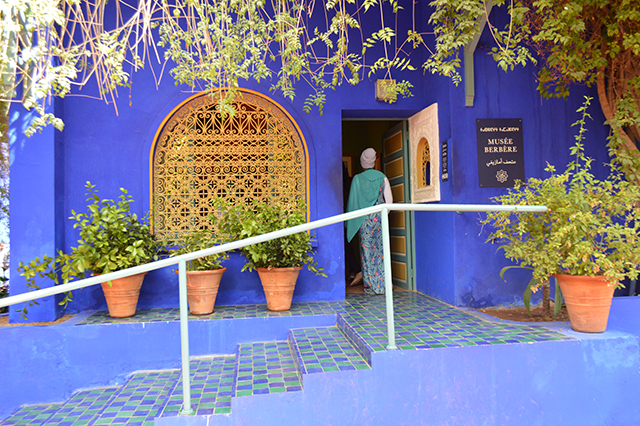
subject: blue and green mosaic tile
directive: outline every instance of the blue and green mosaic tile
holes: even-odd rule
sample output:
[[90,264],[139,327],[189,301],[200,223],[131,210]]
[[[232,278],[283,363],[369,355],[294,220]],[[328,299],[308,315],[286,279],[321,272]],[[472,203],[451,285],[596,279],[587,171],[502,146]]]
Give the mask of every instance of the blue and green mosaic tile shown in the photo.
[[[346,302],[312,302],[310,303],[294,303],[289,311],[277,312],[269,311],[265,305],[234,305],[216,306],[213,314],[203,315],[189,315],[189,320],[243,319],[248,318],[281,317],[321,315],[334,315],[343,310]],[[111,318],[107,311],[97,311],[77,324],[78,325],[131,323],[150,322],[158,322],[179,321],[179,308],[168,308],[166,309],[156,309],[138,310],[134,317],[124,318]]]
[[284,341],[247,344],[238,345],[236,372],[236,378],[233,389],[234,396],[239,397],[254,395],[298,391],[302,391],[302,386],[288,342]]
[[164,370],[162,371],[143,371],[132,375],[125,385],[120,388],[100,411],[95,419],[91,421],[88,425],[109,425],[126,424],[132,426],[152,426],[155,418],[159,416],[173,390],[176,386],[180,377],[180,370]]
[[[404,350],[450,348],[468,346],[527,343],[566,340],[573,340],[571,337],[552,331],[541,326],[511,324],[483,320],[439,301],[420,294],[404,292],[394,294],[394,315],[397,347]],[[338,320],[338,325],[368,361],[372,352],[385,350],[388,344],[386,318],[386,307],[384,297],[373,297],[365,295],[349,295],[345,311]]]
[[358,351],[338,328],[334,327],[307,328],[290,330],[290,342],[295,354],[296,363],[303,374],[324,373],[336,371],[342,371],[366,369],[371,368]]
[[97,418],[99,413],[116,393],[120,390],[116,387],[108,387],[81,391],[75,394],[66,402],[43,424],[53,426],[83,426],[88,425]]
[[[193,359],[190,363],[190,372],[192,380],[190,384],[191,394],[191,407],[197,415],[222,414],[231,412],[231,399],[236,366],[236,356],[218,356]],[[180,381],[171,394],[160,417],[177,416],[183,409],[183,398],[182,375]]]
[[35,426],[38,425],[43,425],[64,403],[56,403],[54,404],[45,404],[25,406],[21,408],[16,412],[2,422],[0,424],[4,426],[25,425]]
[[[209,320],[306,315],[337,315],[337,327],[327,327],[291,330],[288,341],[238,345],[237,355],[195,359],[191,361],[192,385],[192,406],[198,414],[223,414],[231,411],[231,398],[302,390],[302,373],[311,374],[371,368],[371,353],[385,350],[387,344],[386,297],[350,294],[344,302],[323,302],[296,304],[288,312],[269,312],[265,305],[221,306],[211,315],[189,316],[190,320]],[[42,425],[65,426],[112,425],[151,426],[155,417],[177,415],[182,409],[181,370],[136,372],[122,388],[105,388],[79,392],[64,404],[48,404],[23,407],[4,421],[2,425]],[[486,345],[519,344],[568,340],[572,338],[538,325],[506,323],[481,319],[434,299],[417,293],[397,292],[394,296],[396,343],[400,350],[425,350]],[[100,310],[78,324],[179,321],[179,309],[140,310],[133,318],[113,319]]]

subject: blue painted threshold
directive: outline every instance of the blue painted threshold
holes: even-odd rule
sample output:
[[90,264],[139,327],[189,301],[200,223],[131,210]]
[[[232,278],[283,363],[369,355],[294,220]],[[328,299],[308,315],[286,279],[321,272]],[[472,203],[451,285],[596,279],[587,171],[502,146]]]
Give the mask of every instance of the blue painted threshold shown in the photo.
[[181,417],[182,397],[177,310],[153,310],[140,312],[130,320],[111,320],[103,312],[81,314],[60,325],[43,327],[0,328],[6,362],[0,363],[0,418],[3,425],[245,425],[560,425],[640,425],[640,410],[628,402],[640,388],[638,336],[640,322],[634,316],[640,306],[640,298],[614,299],[608,332],[592,335],[570,331],[569,323],[524,324],[498,320],[470,310],[458,309],[417,293],[394,293],[398,350],[386,351],[386,327],[383,297],[349,294],[344,302],[299,304],[286,313],[270,313],[262,306],[219,307],[214,314],[190,320],[192,402],[197,414]]

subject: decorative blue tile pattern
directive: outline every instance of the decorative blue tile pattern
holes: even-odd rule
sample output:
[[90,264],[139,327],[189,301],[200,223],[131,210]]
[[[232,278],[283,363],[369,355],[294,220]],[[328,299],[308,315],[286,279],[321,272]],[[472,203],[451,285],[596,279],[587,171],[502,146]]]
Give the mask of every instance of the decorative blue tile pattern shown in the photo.
[[298,375],[291,351],[286,341],[246,344],[238,345],[236,373],[236,379],[233,391],[236,397],[264,394],[269,394],[302,390],[302,384]]
[[[506,323],[483,320],[432,298],[417,293],[399,292],[394,294],[394,304],[396,344],[400,350],[433,349],[452,347],[540,342],[544,341],[573,340],[572,338],[539,326]],[[385,298],[380,297],[355,294],[348,297],[344,313],[340,314],[338,325],[349,339],[353,342],[366,360],[370,363],[370,353],[386,350],[388,340]]]
[[[294,303],[289,311],[277,312],[269,311],[265,305],[247,305],[225,306],[216,306],[213,314],[203,315],[189,315],[189,320],[208,320],[277,317],[305,316],[316,315],[332,315],[342,311],[346,302],[313,302],[309,303]],[[169,308],[167,309],[158,309],[138,310],[135,316],[127,318],[111,318],[106,311],[97,311],[76,325],[81,325],[144,322],[158,322],[179,321],[179,308]]]
[[50,426],[70,426],[87,425],[96,419],[99,412],[120,388],[115,387],[110,387],[80,391],[74,395],[43,424]]
[[[211,315],[190,316],[190,320],[213,320],[243,318],[316,315],[337,315],[337,326],[290,330],[288,341],[247,344],[239,344],[236,356],[222,356],[193,359],[191,363],[192,408],[199,414],[223,414],[231,412],[231,398],[302,390],[302,375],[371,368],[371,353],[385,350],[387,344],[386,297],[351,293],[344,302],[322,302],[294,305],[288,312],[269,312],[265,305],[221,306]],[[182,409],[181,370],[137,372],[122,388],[104,388],[79,392],[64,404],[49,404],[24,407],[4,421],[1,425],[42,425],[65,426],[110,425],[152,426],[154,418],[161,416],[176,416]],[[394,300],[397,347],[401,350],[425,350],[484,345],[519,344],[574,339],[537,325],[516,324],[483,320],[432,298],[417,293],[395,292]],[[163,322],[179,320],[179,309],[152,309],[140,311],[132,318],[112,319],[104,312],[96,312],[76,325],[138,322]]]
[[155,418],[159,416],[167,402],[169,397],[176,386],[180,375],[180,370],[165,370],[161,371],[145,371],[134,374],[109,400],[102,408],[97,415],[88,425],[109,425],[126,424],[130,426],[152,426]]
[[[218,356],[194,359],[190,361],[191,385],[191,404],[197,415],[223,414],[231,412],[231,399],[236,366],[236,356]],[[177,416],[183,409],[183,396],[182,377],[180,374],[179,383],[173,391],[160,417]]]
[[21,408],[11,416],[1,423],[0,424],[4,426],[24,425],[37,426],[42,425],[64,404],[60,403],[54,404],[45,404],[26,406]]
[[297,366],[301,373],[306,374],[364,369],[370,369],[369,365],[341,331],[336,327],[323,327],[319,328],[309,328],[290,330],[289,337],[290,344],[293,348]]

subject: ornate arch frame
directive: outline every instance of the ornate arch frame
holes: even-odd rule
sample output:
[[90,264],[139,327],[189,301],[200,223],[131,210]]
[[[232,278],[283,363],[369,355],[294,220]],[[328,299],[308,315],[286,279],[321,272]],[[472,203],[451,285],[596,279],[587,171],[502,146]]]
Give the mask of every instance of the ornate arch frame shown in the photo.
[[[293,118],[280,104],[269,97],[259,92],[248,89],[240,88],[238,90],[239,94],[236,99],[242,101],[242,96],[248,93],[256,104],[274,114],[279,121],[292,133],[298,138],[302,150],[304,177],[304,198],[307,208],[307,221],[311,218],[310,214],[311,210],[310,206],[311,194],[309,164],[309,149],[303,133],[298,124]],[[174,107],[164,118],[158,127],[154,135],[149,152],[149,201],[151,209],[153,209],[155,185],[154,160],[159,141],[164,131],[173,124],[188,117],[195,109],[191,106],[195,103],[200,106],[215,103],[207,98],[213,95],[217,92],[227,90],[227,88],[219,88],[212,91],[201,92],[193,95],[184,100]]]

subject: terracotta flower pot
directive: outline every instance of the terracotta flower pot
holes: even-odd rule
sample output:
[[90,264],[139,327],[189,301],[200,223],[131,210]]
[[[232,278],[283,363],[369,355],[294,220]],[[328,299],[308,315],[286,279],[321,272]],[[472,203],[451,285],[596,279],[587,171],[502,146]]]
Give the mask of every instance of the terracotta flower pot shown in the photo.
[[146,272],[119,279],[113,279],[110,286],[107,282],[101,284],[109,310],[109,315],[114,318],[125,318],[135,315],[141,286]]
[[290,309],[293,295],[298,276],[302,266],[297,267],[283,268],[275,268],[271,269],[263,268],[256,268],[261,279],[267,302],[267,308],[271,311],[285,311]]
[[591,333],[600,333],[606,330],[611,303],[615,288],[614,287],[615,283],[609,283],[605,277],[576,276],[559,274],[553,276],[558,280],[566,305],[572,327],[575,331]]
[[226,267],[221,269],[206,271],[187,271],[187,294],[189,310],[192,315],[205,315],[213,312],[222,274],[226,271]]

